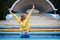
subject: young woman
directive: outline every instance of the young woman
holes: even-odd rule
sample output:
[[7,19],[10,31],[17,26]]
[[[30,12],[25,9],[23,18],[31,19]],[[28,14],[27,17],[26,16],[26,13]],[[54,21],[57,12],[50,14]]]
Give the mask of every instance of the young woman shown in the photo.
[[29,20],[33,10],[34,10],[35,7],[34,4],[32,8],[28,14],[28,15],[24,13],[21,14],[21,18],[19,18],[13,13],[12,12],[10,9],[9,11],[14,17],[19,24],[20,26],[20,31],[21,29],[23,34],[28,34],[30,26],[29,28]]

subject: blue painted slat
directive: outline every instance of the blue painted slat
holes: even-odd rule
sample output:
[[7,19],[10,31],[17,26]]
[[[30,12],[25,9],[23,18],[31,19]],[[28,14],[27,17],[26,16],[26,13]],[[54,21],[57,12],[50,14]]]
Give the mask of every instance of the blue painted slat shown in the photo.
[[[60,36],[37,36],[31,35],[30,39],[31,38],[36,38],[41,39],[45,38],[46,40],[46,38],[51,39],[56,39],[60,38]],[[16,38],[20,38],[20,35],[16,36],[0,36],[0,38],[14,38],[15,39]]]
[[[60,26],[30,26],[30,28],[60,28]],[[20,26],[0,26],[0,29],[2,29],[5,28],[3,29],[8,28],[20,28]]]
[[[30,34],[60,34],[60,32],[30,32]],[[21,34],[21,32],[0,32],[0,34]]]

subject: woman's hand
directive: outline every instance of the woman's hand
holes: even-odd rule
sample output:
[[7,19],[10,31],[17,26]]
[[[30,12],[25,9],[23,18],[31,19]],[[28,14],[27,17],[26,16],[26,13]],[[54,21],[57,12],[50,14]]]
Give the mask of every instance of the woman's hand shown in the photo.
[[32,6],[32,10],[36,9],[35,8],[34,3]]
[[9,9],[8,9],[11,14],[15,14]]

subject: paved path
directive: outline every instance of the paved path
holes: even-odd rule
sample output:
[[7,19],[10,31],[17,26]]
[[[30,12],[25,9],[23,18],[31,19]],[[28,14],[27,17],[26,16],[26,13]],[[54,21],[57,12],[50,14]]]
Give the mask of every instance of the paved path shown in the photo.
[[[45,14],[38,14],[41,16],[31,16],[30,21],[29,22],[31,26],[60,26],[60,20],[56,19],[55,19],[52,17],[50,17]],[[17,24],[16,19],[15,21],[13,17],[12,19],[9,19],[4,21],[0,21],[0,25],[3,25],[12,26],[10,25],[14,26],[18,26],[18,22]]]

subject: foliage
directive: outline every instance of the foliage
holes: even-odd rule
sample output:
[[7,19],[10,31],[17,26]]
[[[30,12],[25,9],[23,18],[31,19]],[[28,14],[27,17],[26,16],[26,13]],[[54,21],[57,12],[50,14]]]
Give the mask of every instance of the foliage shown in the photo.
[[8,11],[8,7],[9,9],[14,2],[15,1],[17,0],[0,0],[0,20],[5,20],[5,18],[6,14],[10,13]]

